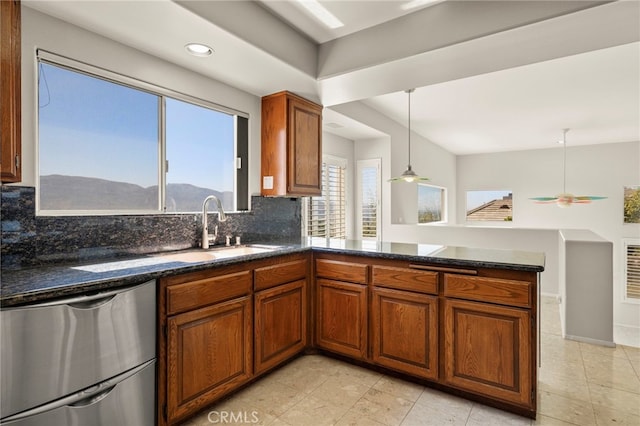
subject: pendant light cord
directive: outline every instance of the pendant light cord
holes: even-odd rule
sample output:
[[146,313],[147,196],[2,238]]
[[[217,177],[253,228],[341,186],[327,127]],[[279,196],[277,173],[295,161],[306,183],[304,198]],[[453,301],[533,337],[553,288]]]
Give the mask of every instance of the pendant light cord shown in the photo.
[[569,130],[570,129],[563,129],[563,181],[563,194],[567,193],[566,192],[566,135]]
[[411,93],[416,89],[409,89],[405,91],[408,95],[408,168],[411,168]]

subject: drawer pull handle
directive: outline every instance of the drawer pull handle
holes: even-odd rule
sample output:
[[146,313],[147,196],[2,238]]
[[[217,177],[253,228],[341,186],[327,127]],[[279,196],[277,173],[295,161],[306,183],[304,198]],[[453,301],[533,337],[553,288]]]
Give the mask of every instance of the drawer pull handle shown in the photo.
[[79,407],[84,407],[92,405],[99,402],[115,389],[116,385],[113,385],[107,389],[96,394],[91,395],[81,400],[71,404],[69,406],[78,408]]
[[109,296],[102,297],[95,299],[90,298],[87,300],[70,303],[66,304],[72,308],[79,309],[92,309],[98,307],[107,303],[113,299],[117,295],[111,295]]
[[409,267],[413,269],[440,272],[447,272],[460,274],[473,275],[478,275],[476,270],[465,269],[451,268],[446,267],[428,266],[422,265],[410,264]]

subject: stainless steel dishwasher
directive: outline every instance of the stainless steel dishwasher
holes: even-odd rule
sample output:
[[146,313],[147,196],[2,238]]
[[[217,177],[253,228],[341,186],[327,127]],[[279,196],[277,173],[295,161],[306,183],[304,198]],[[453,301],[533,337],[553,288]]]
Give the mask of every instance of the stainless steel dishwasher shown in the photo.
[[13,426],[58,425],[70,426],[111,425],[153,425],[155,418],[156,285],[154,280],[131,287],[38,304],[0,310],[0,424]]

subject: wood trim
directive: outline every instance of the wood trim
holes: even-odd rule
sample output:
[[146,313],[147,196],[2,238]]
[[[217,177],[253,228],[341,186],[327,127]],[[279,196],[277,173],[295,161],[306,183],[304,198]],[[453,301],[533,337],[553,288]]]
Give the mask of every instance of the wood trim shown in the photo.
[[1,0],[0,5],[0,94],[0,135],[1,140],[0,165],[0,178],[3,183],[13,183],[20,182],[22,173],[21,161],[21,5],[19,0]]

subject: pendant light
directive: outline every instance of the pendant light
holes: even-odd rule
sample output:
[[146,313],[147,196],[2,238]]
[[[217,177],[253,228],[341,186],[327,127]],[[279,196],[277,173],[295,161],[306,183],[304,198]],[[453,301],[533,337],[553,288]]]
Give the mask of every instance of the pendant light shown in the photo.
[[390,182],[406,182],[408,183],[420,181],[428,181],[429,178],[419,176],[412,170],[411,161],[411,93],[416,89],[409,89],[404,92],[408,94],[408,163],[407,168],[400,176],[394,177],[388,180]]
[[562,142],[563,146],[563,188],[562,193],[557,195],[554,197],[535,197],[530,199],[543,204],[556,203],[558,206],[563,208],[568,207],[573,204],[585,204],[589,203],[593,200],[598,200],[605,199],[608,197],[596,196],[576,196],[566,191],[566,134],[570,129],[563,129],[563,138]]

